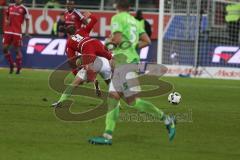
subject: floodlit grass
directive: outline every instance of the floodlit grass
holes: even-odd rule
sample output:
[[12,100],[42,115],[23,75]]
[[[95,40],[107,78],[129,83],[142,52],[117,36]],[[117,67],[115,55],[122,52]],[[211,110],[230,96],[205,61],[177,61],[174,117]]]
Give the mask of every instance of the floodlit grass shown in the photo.
[[[204,160],[208,159],[213,160],[239,159],[240,155],[240,140],[239,136],[240,130],[240,81],[203,79],[163,78],[163,79],[173,84],[176,90],[182,94],[182,103],[178,106],[170,105],[167,101],[167,95],[147,99],[166,112],[173,112],[177,114],[189,115],[185,122],[179,122],[177,126],[177,134],[175,140],[170,143],[163,123],[155,122],[146,122],[122,121],[118,123],[115,132],[112,146],[98,146],[90,145],[87,141],[90,136],[101,135],[105,125],[103,118],[88,122],[63,122],[55,117],[54,110],[50,107],[51,103],[57,100],[61,95],[48,88],[48,79],[50,71],[23,70],[22,75],[9,75],[7,69],[0,69],[0,160],[64,160],[68,159],[75,160],[106,160],[110,159],[119,160],[124,160],[128,159],[135,160],[192,160]],[[82,111],[97,104],[97,101],[79,96],[74,96],[75,103],[71,111]],[[135,113],[137,112],[124,106],[120,113]],[[44,97],[48,101],[43,101]]]

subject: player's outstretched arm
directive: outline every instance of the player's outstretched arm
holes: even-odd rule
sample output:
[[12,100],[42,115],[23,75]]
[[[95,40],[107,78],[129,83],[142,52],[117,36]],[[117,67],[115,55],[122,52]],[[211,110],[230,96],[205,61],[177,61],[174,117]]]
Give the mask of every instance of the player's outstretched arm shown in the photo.
[[67,46],[66,51],[67,54],[69,67],[73,69],[77,68],[76,64],[75,51],[73,50],[69,47],[68,48]]
[[8,9],[7,8],[6,13],[4,17],[5,17],[4,20],[6,24],[6,26],[9,26],[10,25],[9,12],[9,6]]
[[29,36],[29,19],[26,19],[26,27],[25,36]]
[[140,49],[145,47],[151,44],[151,41],[149,37],[146,33],[143,33],[140,35],[138,47]]
[[90,33],[94,26],[97,22],[97,18],[89,12],[85,12],[84,15],[84,16],[87,20],[89,17],[90,21],[86,26],[85,29],[87,33]]

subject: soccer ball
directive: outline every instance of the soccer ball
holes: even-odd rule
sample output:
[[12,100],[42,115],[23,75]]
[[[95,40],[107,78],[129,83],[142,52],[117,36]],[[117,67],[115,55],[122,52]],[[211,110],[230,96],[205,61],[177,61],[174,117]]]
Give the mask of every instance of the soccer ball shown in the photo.
[[169,103],[176,105],[180,103],[181,99],[181,97],[180,93],[177,92],[173,92],[169,94],[168,99]]

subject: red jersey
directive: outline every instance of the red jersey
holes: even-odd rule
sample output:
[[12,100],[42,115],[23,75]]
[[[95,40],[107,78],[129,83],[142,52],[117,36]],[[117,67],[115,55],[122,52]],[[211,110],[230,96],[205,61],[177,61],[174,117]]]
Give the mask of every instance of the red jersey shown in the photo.
[[90,15],[88,24],[86,25],[82,24],[82,25],[80,29],[77,29],[77,34],[79,34],[84,37],[89,37],[90,33],[94,26],[97,22],[97,20],[95,16],[91,15]]
[[93,38],[88,37],[84,37],[79,34],[75,34],[68,38],[67,45],[67,50],[66,50],[68,58],[72,58],[75,57],[75,53],[78,52],[82,54],[82,61],[83,65],[90,64],[88,63],[93,63],[97,55],[98,56],[103,57],[109,60],[113,59],[112,58],[112,53],[106,50],[104,45],[98,40]]
[[82,23],[82,21],[84,17],[80,12],[80,11],[75,9],[71,12],[67,11],[66,10],[64,14],[65,22],[66,27],[70,25],[75,25],[76,30],[77,29],[81,27]]
[[[80,28],[78,28],[78,30],[75,32],[81,36],[83,37],[89,37],[89,35],[93,27],[94,27],[95,24],[96,24],[97,20],[95,16],[92,16],[91,14],[89,18],[89,20],[87,25],[82,24]],[[72,60],[75,61],[75,59],[74,59],[78,55],[78,52],[79,52],[78,50],[80,49],[77,47],[78,44],[74,44],[74,45],[73,44],[71,45],[69,44],[69,46],[71,46],[71,47],[68,47],[69,49],[68,48],[66,53],[67,53],[67,57]],[[77,74],[77,70],[74,67],[72,71],[75,76]],[[74,51],[78,51],[78,52],[74,52]],[[70,43],[69,41],[71,40],[68,41]],[[74,48],[75,45],[75,48]],[[72,62],[75,63],[75,62]],[[70,37],[71,38],[71,37]],[[72,48],[73,47],[73,48]],[[71,66],[71,65],[70,65]]]
[[21,28],[24,21],[24,19],[29,19],[29,13],[27,8],[23,5],[16,5],[14,4],[9,6],[6,12],[6,15],[10,23],[10,24],[5,26],[5,28],[4,33],[9,34],[20,35],[20,37],[22,33],[22,29]]

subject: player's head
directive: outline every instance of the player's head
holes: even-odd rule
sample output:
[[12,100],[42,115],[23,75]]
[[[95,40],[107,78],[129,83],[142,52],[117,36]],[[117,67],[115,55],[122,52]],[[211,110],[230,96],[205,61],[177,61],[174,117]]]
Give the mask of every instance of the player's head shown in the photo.
[[136,19],[140,20],[143,19],[143,15],[141,10],[138,10],[136,13]]
[[118,0],[116,3],[116,9],[119,11],[128,11],[130,9],[130,5],[128,0]]
[[15,3],[18,5],[22,4],[22,1],[24,0],[15,0]]
[[67,0],[66,2],[66,6],[68,11],[73,11],[75,3],[75,1],[71,0]]
[[68,26],[67,26],[66,30],[67,34],[72,35],[74,35],[76,31],[76,29],[74,25],[70,25]]
[[64,16],[64,12],[60,13],[59,17],[60,15],[60,20],[63,21],[65,20]]

